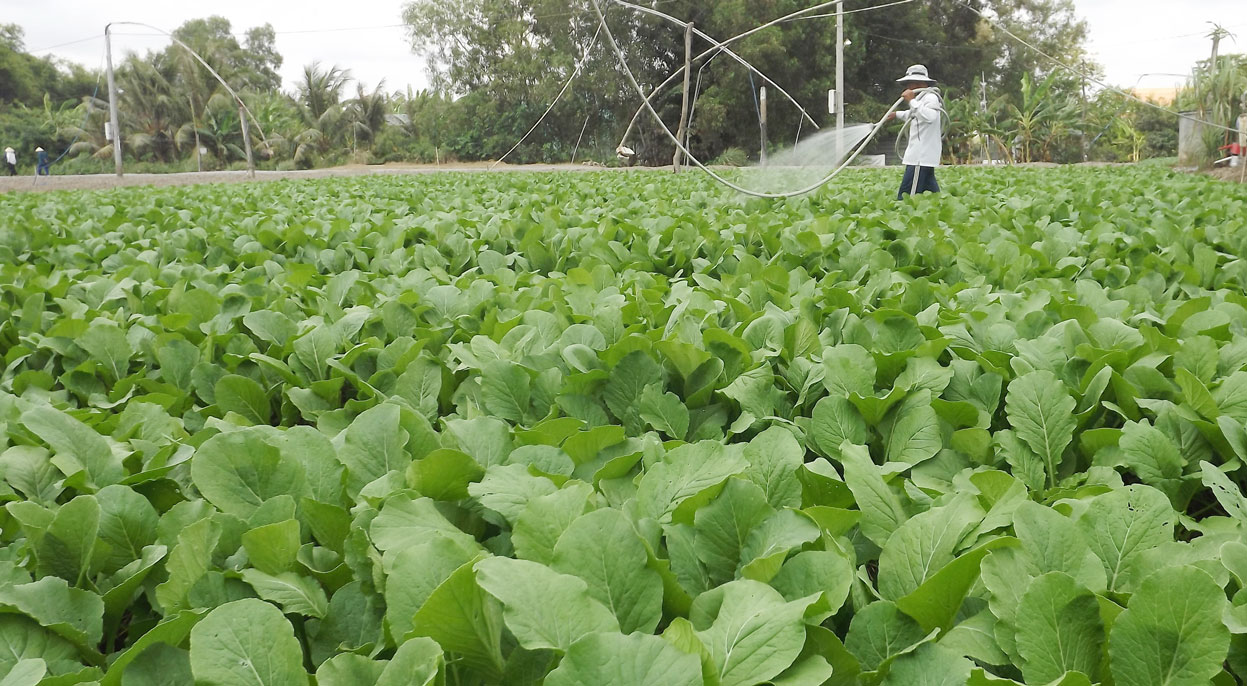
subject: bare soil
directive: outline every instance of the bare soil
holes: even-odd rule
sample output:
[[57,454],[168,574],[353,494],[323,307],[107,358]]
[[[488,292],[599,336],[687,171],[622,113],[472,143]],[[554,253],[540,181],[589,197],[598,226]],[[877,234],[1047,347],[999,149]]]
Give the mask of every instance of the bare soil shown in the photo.
[[[446,165],[391,164],[383,165],[351,165],[333,168],[295,171],[257,171],[253,180],[246,171],[227,171],[145,174],[126,174],[120,178],[111,174],[48,176],[0,176],[0,192],[14,192],[109,189],[126,186],[151,186],[155,187],[218,183],[262,182],[286,179],[307,179],[369,175],[405,175],[447,172],[485,172],[491,169],[491,162],[477,162]],[[512,172],[596,171],[615,169],[589,164],[521,165],[500,164],[493,170]]]
[[1247,176],[1244,172],[1245,167],[1237,168],[1218,168],[1206,172],[1210,175],[1223,181],[1227,181],[1240,183],[1244,183]]

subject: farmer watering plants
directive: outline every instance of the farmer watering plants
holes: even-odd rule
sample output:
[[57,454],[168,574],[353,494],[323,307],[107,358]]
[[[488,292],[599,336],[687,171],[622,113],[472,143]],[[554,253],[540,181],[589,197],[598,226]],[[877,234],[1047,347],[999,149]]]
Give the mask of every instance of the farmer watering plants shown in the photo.
[[902,134],[908,133],[908,143],[902,159],[905,169],[903,180],[897,196],[899,201],[906,195],[929,192],[938,193],[940,189],[935,176],[935,168],[939,166],[942,154],[942,121],[944,113],[940,92],[924,65],[909,66],[906,75],[896,81],[906,87],[901,96],[908,102],[909,108],[889,114],[888,119],[898,119],[904,123]]

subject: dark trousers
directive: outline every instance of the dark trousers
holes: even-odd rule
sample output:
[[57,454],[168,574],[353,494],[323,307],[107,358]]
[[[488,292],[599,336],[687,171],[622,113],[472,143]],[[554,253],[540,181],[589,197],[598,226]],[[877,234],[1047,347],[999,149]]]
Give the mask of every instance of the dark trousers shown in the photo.
[[38,163],[36,171],[38,175],[50,175],[50,164],[47,160],[43,160]]
[[9,176],[13,176],[17,175],[17,170],[15,165],[11,163],[6,163],[8,168]]
[[916,187],[917,193],[925,193],[929,192],[936,193],[941,192],[936,178],[934,167],[908,165],[905,169],[904,176],[896,199],[900,200],[914,189],[914,181],[915,169],[917,174],[917,183]]

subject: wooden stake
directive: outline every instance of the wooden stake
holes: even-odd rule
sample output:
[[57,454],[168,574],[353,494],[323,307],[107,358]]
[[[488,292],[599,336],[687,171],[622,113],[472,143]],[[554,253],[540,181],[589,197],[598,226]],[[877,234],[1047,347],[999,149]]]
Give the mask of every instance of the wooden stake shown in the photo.
[[241,103],[239,105],[239,113],[247,160],[249,177],[255,179],[255,166],[250,136],[249,133],[249,127],[245,111]]
[[[681,116],[676,139],[682,142],[686,140],[690,102],[691,61],[692,57],[692,42],[694,26],[692,22],[686,24],[685,39],[685,65],[683,82]],[[679,173],[683,164],[683,155],[679,145],[677,145],[673,157],[673,171]]]

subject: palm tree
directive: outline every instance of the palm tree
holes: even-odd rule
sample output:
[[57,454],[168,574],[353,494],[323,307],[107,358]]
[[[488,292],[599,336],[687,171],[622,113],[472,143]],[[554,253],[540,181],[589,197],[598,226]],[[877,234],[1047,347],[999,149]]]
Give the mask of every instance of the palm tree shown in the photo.
[[371,143],[385,125],[388,112],[388,96],[383,90],[384,80],[382,80],[371,94],[367,93],[362,83],[357,83],[357,95],[348,105],[346,109],[346,116],[355,139]]
[[132,55],[121,70],[120,79],[121,83],[119,107],[124,114],[123,130],[129,133],[129,145],[136,154],[148,154],[159,161],[170,161],[176,158],[176,134],[182,123],[186,120],[185,101],[175,90],[168,77],[152,63]]
[[342,90],[351,77],[349,71],[335,66],[325,69],[321,68],[319,62],[304,66],[303,80],[297,85],[300,103],[308,110],[308,121],[319,120],[326,112],[339,103]]

